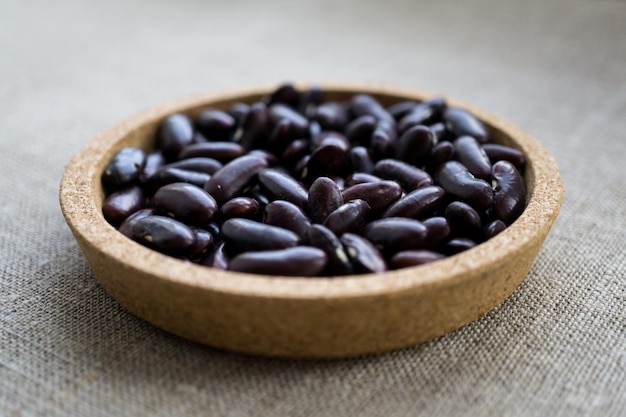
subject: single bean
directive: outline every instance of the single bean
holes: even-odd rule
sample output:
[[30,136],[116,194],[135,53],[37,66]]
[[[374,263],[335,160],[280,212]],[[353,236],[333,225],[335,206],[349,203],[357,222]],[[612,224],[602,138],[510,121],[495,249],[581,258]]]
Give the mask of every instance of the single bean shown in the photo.
[[121,188],[130,185],[138,180],[146,162],[146,155],[144,151],[138,148],[132,147],[125,147],[118,151],[111,159],[105,168],[101,176],[101,180],[104,185],[111,188]]
[[364,227],[361,233],[366,238],[375,245],[382,248],[385,252],[394,253],[402,250],[420,248],[426,245],[427,229],[420,221],[401,217],[389,217],[387,218],[379,219],[371,222]]
[[311,155],[307,163],[305,175],[311,181],[322,175],[330,176],[337,175],[342,175],[346,170],[346,156],[348,149],[346,145],[341,139],[333,137],[328,137],[323,140],[321,144]]
[[396,158],[415,166],[422,166],[429,155],[433,146],[434,146],[435,138],[430,128],[424,125],[415,125],[404,132],[400,138],[396,148]]
[[420,103],[409,112],[401,118],[398,124],[398,131],[402,134],[411,127],[418,125],[428,125],[433,123],[440,118],[442,113],[446,107],[446,101],[442,98],[434,98]]
[[350,105],[351,111],[357,116],[370,115],[375,117],[379,122],[384,121],[395,127],[395,120],[379,102],[373,97],[367,94],[356,94],[351,98]]
[[436,261],[445,258],[443,254],[429,250],[422,249],[420,250],[407,250],[396,253],[390,260],[390,266],[395,269],[417,266]]
[[298,137],[298,133],[295,128],[291,120],[286,118],[282,118],[274,126],[267,140],[267,144],[269,148],[276,151],[284,149],[291,142]]
[[173,183],[164,186],[158,189],[153,198],[153,206],[159,211],[164,212],[173,217],[187,224],[201,224],[206,223],[212,219],[218,209],[217,203],[213,197],[204,189],[192,184],[184,183]]
[[454,141],[455,154],[457,159],[464,165],[473,176],[487,181],[491,181],[491,169],[492,165],[489,158],[477,140],[470,136],[462,136]]
[[492,175],[495,186],[494,190],[495,198],[494,211],[497,218],[509,225],[520,216],[525,207],[526,191],[525,185],[523,179],[513,164],[505,160],[494,163],[492,170]]
[[493,143],[486,143],[481,146],[485,152],[489,157],[492,162],[496,162],[500,160],[505,160],[510,162],[517,168],[519,172],[523,172],[525,168],[526,164],[526,159],[523,153],[517,149],[502,145]]
[[310,143],[307,139],[296,139],[286,146],[280,158],[282,164],[287,167],[291,167],[299,160],[306,155],[309,149]]
[[282,103],[292,107],[296,107],[300,100],[301,94],[295,87],[292,83],[283,83],[270,93],[266,100],[267,104],[271,105],[275,103]]
[[236,121],[236,125],[239,126],[238,130],[241,129],[242,131],[242,126],[245,119],[250,111],[250,105],[243,103],[239,102],[234,104],[229,108],[228,112]]
[[334,233],[324,226],[319,224],[314,224],[307,230],[306,240],[307,244],[320,249],[324,251],[328,258],[327,274],[332,276],[343,275],[348,275],[354,273],[354,268],[348,256],[344,247],[339,239]]
[[426,239],[428,247],[433,247],[444,241],[449,236],[451,231],[450,226],[446,218],[441,216],[433,216],[422,221],[422,224],[426,227],[427,231],[427,235]]
[[177,161],[173,162],[163,166],[163,168],[173,168],[185,170],[205,173],[210,175],[214,173],[224,165],[216,159],[205,157],[191,157],[193,158],[184,159]]
[[176,168],[167,167],[163,167],[150,177],[146,185],[147,187],[147,191],[152,192],[165,185],[179,182],[183,182],[195,185],[199,187],[204,187],[211,177],[210,175],[203,172],[194,171]]
[[442,249],[442,252],[448,255],[453,255],[464,251],[472,248],[476,246],[476,242],[471,239],[463,237],[458,237],[453,239],[452,239],[445,243]]
[[402,190],[399,184],[394,181],[380,181],[378,182],[373,182],[357,184],[344,189],[342,192],[344,202],[359,199],[366,201],[370,206],[374,213],[380,212],[402,197]]
[[491,239],[493,237],[500,233],[506,229],[506,225],[503,221],[499,220],[495,220],[485,226],[484,229],[484,236],[485,240]]
[[494,202],[494,192],[490,185],[485,181],[480,179],[474,178],[464,165],[457,161],[448,161],[441,165],[435,174],[435,183],[442,187],[446,192],[478,209],[486,209]]
[[230,258],[227,253],[225,246],[225,242],[221,241],[213,245],[213,249],[200,261],[200,264],[206,266],[222,270],[227,270],[230,262]]
[[454,146],[451,142],[443,141],[436,144],[431,150],[430,159],[427,163],[428,170],[434,171],[438,167],[444,163],[452,159],[454,154]]
[[327,177],[318,177],[311,185],[308,192],[308,196],[306,208],[308,214],[312,222],[317,223],[323,223],[331,212],[335,210],[344,203],[343,196],[335,181]]
[[406,100],[394,104],[390,106],[386,109],[389,114],[397,121],[401,120],[405,116],[413,110],[418,104],[418,102],[411,100]]
[[354,232],[364,226],[370,216],[371,208],[368,203],[363,200],[358,199],[349,201],[330,213],[324,222],[324,226],[339,236],[345,233]]
[[172,158],[179,154],[184,147],[192,143],[194,134],[193,124],[189,118],[183,114],[177,113],[166,117],[159,125],[156,136],[157,144],[158,148],[163,152],[166,157]]
[[194,143],[183,148],[178,157],[180,159],[185,159],[198,157],[202,157],[215,159],[222,163],[227,163],[241,156],[245,153],[245,149],[239,144],[234,142],[214,141],[215,142]]
[[141,218],[149,216],[153,214],[154,210],[150,208],[144,208],[146,209],[141,209],[135,212],[129,216],[122,222],[118,228],[118,231],[130,239],[134,239],[134,234],[133,236],[132,228],[135,222]]
[[286,119],[290,121],[293,131],[294,137],[305,137],[308,133],[308,120],[302,115],[292,108],[282,103],[275,103],[269,106],[269,116],[271,123],[276,124],[282,119]]
[[250,108],[242,124],[242,128],[239,135],[235,135],[233,140],[239,144],[245,149],[252,149],[262,142],[269,132],[271,127],[269,112],[267,106],[262,102],[256,102],[250,106]]
[[230,139],[237,125],[237,121],[235,117],[222,110],[211,108],[203,110],[199,113],[195,120],[196,126],[201,133],[211,141],[222,141]]
[[488,141],[489,137],[488,131],[483,123],[467,110],[455,107],[449,107],[444,111],[443,116],[444,120],[448,129],[457,137],[468,135],[473,137],[480,143],[484,143]]
[[348,155],[351,167],[353,171],[363,173],[372,174],[374,170],[374,163],[368,151],[365,147],[361,146],[357,146],[349,149]]
[[194,247],[195,243],[195,235],[190,227],[179,221],[168,217],[156,215],[151,215],[139,219],[134,222],[132,229],[134,239],[143,244],[164,253],[182,255],[189,253]]
[[262,190],[271,200],[275,200],[279,199],[288,201],[303,209],[307,206],[308,192],[292,177],[279,170],[270,168],[260,170],[257,177]]
[[408,164],[404,162],[393,159],[384,159],[377,162],[375,166],[374,174],[382,178],[396,181],[401,185],[403,189],[409,192],[422,187],[428,186],[433,184],[433,180],[428,173],[414,166]]
[[427,186],[413,191],[408,194],[391,205],[383,212],[382,217],[405,217],[418,219],[432,213],[443,203],[445,192],[440,186]]
[[444,123],[440,122],[441,123],[436,123],[429,126],[433,134],[435,139],[435,143],[446,140],[451,140],[455,139],[449,136],[451,136],[446,127]]
[[252,197],[236,197],[229,200],[220,207],[219,212],[223,219],[235,218],[236,217],[252,219],[256,218],[260,212],[260,203]]
[[302,239],[304,239],[308,230],[311,226],[311,223],[309,219],[303,212],[301,208],[287,201],[281,200],[277,200],[269,203],[265,208],[263,215],[263,223],[292,231]]
[[262,251],[276,249],[281,249],[295,246],[300,242],[300,238],[292,231],[247,219],[238,219],[229,219],[224,222],[221,229],[225,242],[230,246],[241,252],[252,251]]
[[144,204],[144,194],[142,188],[136,185],[118,190],[108,195],[103,202],[102,207],[103,214],[109,223],[116,225],[122,222],[129,216],[140,209],[141,209]]
[[381,273],[387,270],[387,265],[380,251],[370,242],[364,238],[358,235],[350,233],[345,233],[339,238],[344,247],[348,256],[355,268],[355,273]]
[[139,177],[141,183],[146,183],[149,179],[155,173],[165,165],[165,158],[160,151],[155,151],[147,155],[146,158],[144,167]]
[[374,175],[361,172],[355,172],[346,178],[345,182],[345,186],[349,187],[358,184],[370,182],[374,182],[383,181],[381,178]]
[[451,229],[452,233],[458,236],[468,237],[473,239],[482,234],[482,223],[481,218],[477,211],[472,206],[460,201],[454,201],[447,206],[445,212],[445,216]]
[[307,90],[302,93],[299,102],[297,106],[299,113],[310,119],[314,115],[316,107],[322,102],[322,90],[317,86],[312,86]]
[[230,263],[229,270],[239,272],[258,274],[286,276],[318,276],[326,267],[328,260],[326,253],[318,248],[307,246],[297,246],[297,247],[275,250],[269,250],[261,252],[245,252],[233,258]]
[[355,119],[348,124],[345,129],[345,135],[350,143],[365,146],[369,146],[371,138],[377,123],[376,117],[366,114]]
[[195,236],[195,243],[193,247],[189,253],[190,258],[195,259],[201,258],[208,252],[212,245],[214,240],[213,235],[208,231],[204,229],[197,227],[192,226],[191,229]]
[[397,135],[394,128],[390,129],[387,123],[379,122],[373,132],[371,138],[369,150],[374,160],[378,161],[382,159],[388,158],[393,156],[395,152],[395,147],[397,143]]
[[314,118],[320,125],[323,130],[336,131],[343,131],[349,120],[347,110],[345,106],[336,102],[328,102],[330,103],[325,103],[318,106],[315,112]]
[[204,189],[212,195],[219,204],[222,204],[236,196],[245,186],[258,172],[267,167],[267,160],[253,155],[244,155],[230,162],[217,171],[207,182]]

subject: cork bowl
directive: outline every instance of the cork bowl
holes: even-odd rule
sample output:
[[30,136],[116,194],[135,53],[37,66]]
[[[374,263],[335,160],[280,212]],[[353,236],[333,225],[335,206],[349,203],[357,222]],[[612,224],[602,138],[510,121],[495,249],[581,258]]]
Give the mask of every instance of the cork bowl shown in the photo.
[[[546,149],[530,135],[507,121],[473,106],[448,98],[448,103],[470,110],[488,126],[493,141],[520,149],[526,156],[527,207],[520,217],[502,233],[470,250],[430,264],[376,274],[328,278],[261,276],[217,270],[168,257],[138,244],[122,235],[106,222],[101,211],[104,194],[100,181],[101,171],[112,155],[124,146],[137,146],[147,150],[151,148],[157,123],[169,113],[182,112],[191,115],[208,106],[226,108],[236,102],[252,102],[269,92],[270,88],[259,88],[205,95],[161,105],[135,115],[100,134],[86,145],[68,164],[60,188],[60,203],[67,222],[97,279],[105,290],[130,312],[167,331],[188,339],[218,348],[257,355],[290,358],[335,358],[377,353],[413,345],[437,337],[469,323],[502,303],[525,278],[560,209],[563,189],[557,165]],[[422,100],[433,95],[396,87],[367,85],[321,84],[327,100],[345,99],[357,92],[368,92],[385,104],[407,99]]]

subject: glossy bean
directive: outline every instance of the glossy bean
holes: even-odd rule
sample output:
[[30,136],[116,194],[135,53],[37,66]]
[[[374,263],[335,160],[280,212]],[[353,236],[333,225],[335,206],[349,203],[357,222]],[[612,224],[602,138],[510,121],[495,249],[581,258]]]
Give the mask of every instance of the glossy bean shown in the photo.
[[333,137],[327,137],[311,155],[307,163],[305,176],[310,180],[313,180],[321,175],[331,176],[336,175],[342,175],[346,170],[346,156],[348,149],[346,145],[341,139]]
[[442,248],[442,252],[448,255],[453,255],[470,249],[476,246],[476,242],[471,239],[463,237],[458,237],[450,240],[444,244]]
[[428,173],[414,166],[408,164],[404,162],[393,159],[384,159],[377,162],[375,166],[374,174],[382,178],[395,181],[399,183],[405,191],[409,192],[422,187],[428,186],[433,184],[433,180]]
[[468,135],[473,137],[480,143],[484,143],[488,141],[489,135],[485,125],[477,118],[467,110],[455,107],[448,107],[443,113],[443,118],[446,124],[447,129],[449,130],[457,137]]
[[177,161],[173,162],[163,166],[163,168],[173,168],[185,170],[190,171],[200,172],[208,174],[213,174],[223,166],[223,164],[217,160],[212,158],[204,157],[191,157],[193,158],[184,159]]
[[281,150],[285,148],[291,142],[299,136],[293,126],[292,122],[288,119],[285,118],[278,121],[274,126],[267,140],[267,144],[270,149],[275,150]]
[[389,114],[397,121],[401,120],[405,116],[413,110],[418,104],[418,102],[411,100],[404,100],[406,101],[401,101],[390,106],[386,109]]
[[157,145],[162,152],[169,158],[177,156],[184,147],[192,143],[194,134],[194,128],[191,120],[185,115],[177,113],[166,117],[159,125],[156,136]]
[[179,182],[183,182],[202,187],[208,182],[211,177],[208,173],[193,171],[183,169],[167,167],[163,167],[150,177],[146,185],[148,190],[152,192],[165,185]]
[[405,217],[418,219],[432,213],[443,203],[445,192],[440,186],[428,186],[417,189],[411,192],[391,205],[383,212],[382,217]]
[[154,214],[154,210],[150,208],[144,208],[146,209],[141,209],[133,213],[129,216],[122,222],[118,228],[118,231],[130,239],[134,239],[134,234],[133,236],[132,228],[135,222],[141,218],[149,216]]
[[218,208],[217,203],[213,197],[202,188],[192,184],[184,183],[172,183],[159,188],[154,195],[153,200],[153,206],[158,211],[163,212],[187,224],[201,224],[206,223],[212,219]]
[[373,182],[357,184],[349,187],[342,191],[344,202],[359,199],[366,201],[370,206],[374,213],[382,211],[399,199],[402,195],[402,190],[399,184],[394,181],[381,181],[377,182]]
[[387,218],[379,219],[371,222],[364,227],[361,234],[376,246],[383,248],[385,252],[395,253],[402,250],[420,248],[426,245],[427,231],[425,226],[419,221],[412,219],[400,217],[389,217]]
[[102,211],[106,219],[112,224],[116,225],[122,222],[129,216],[140,209],[141,209],[144,203],[144,194],[142,188],[136,185],[121,189],[116,191],[108,195],[102,203]]
[[347,110],[345,106],[336,102],[330,102],[319,105],[315,111],[314,118],[320,125],[323,130],[338,131],[343,131],[349,120]]
[[346,233],[340,237],[340,240],[343,245],[348,256],[354,267],[356,273],[381,273],[387,270],[387,265],[380,251],[370,242],[364,238],[356,234]]
[[238,143],[222,141],[213,141],[215,142],[194,143],[183,148],[178,157],[180,159],[185,159],[199,157],[211,158],[217,160],[222,163],[227,163],[241,156],[245,153],[245,149]]
[[240,144],[243,148],[248,150],[252,149],[262,142],[269,132],[271,127],[269,112],[267,106],[262,102],[256,102],[250,106],[250,109],[242,123],[242,127],[239,135],[235,135],[233,140]]
[[104,185],[112,189],[124,187],[130,185],[138,180],[146,162],[146,155],[144,151],[135,147],[125,147],[120,150],[113,156],[104,169],[101,175],[101,180]]
[[444,241],[450,235],[451,231],[450,226],[446,218],[442,216],[434,216],[423,220],[422,223],[427,229],[426,246],[431,247],[435,246]]
[[190,227],[179,221],[168,217],[156,215],[151,215],[139,219],[134,222],[132,229],[134,239],[143,244],[164,253],[183,255],[188,253],[194,248],[195,242],[195,236]]
[[384,123],[378,123],[372,134],[369,149],[369,151],[373,159],[377,161],[394,156],[395,151],[395,147],[397,143],[397,136],[394,129],[390,129],[388,125]]
[[193,247],[189,250],[188,256],[193,259],[198,259],[204,256],[209,250],[212,246],[214,239],[212,234],[208,231],[204,229],[197,227],[192,226],[191,229],[194,234],[195,238],[195,243]]
[[434,136],[430,128],[424,125],[416,125],[404,131],[398,142],[396,149],[396,158],[413,165],[418,166],[422,166],[429,155],[434,144],[435,140]]
[[454,145],[450,142],[444,141],[436,144],[431,150],[430,159],[427,163],[427,167],[432,171],[444,163],[452,159],[454,154]]
[[230,262],[230,258],[226,251],[225,242],[221,241],[213,245],[213,248],[209,252],[200,262],[200,264],[206,266],[222,270],[227,270]]
[[297,106],[299,113],[310,119],[314,115],[316,107],[322,102],[323,93],[320,87],[316,86],[312,86],[307,90],[301,93],[299,102]]
[[482,231],[482,224],[481,217],[475,209],[466,203],[458,201],[454,201],[447,206],[445,212],[445,217],[447,220],[453,234],[460,236],[474,238],[481,235]]
[[275,124],[284,119],[289,120],[293,130],[293,134],[297,137],[305,137],[308,133],[308,120],[302,115],[292,108],[282,103],[275,103],[268,107],[268,112],[271,123]]
[[498,161],[493,166],[492,171],[492,175],[495,186],[494,191],[494,210],[496,217],[504,222],[505,224],[510,225],[513,221],[519,217],[525,208],[526,192],[524,181],[514,165],[507,161]]
[[206,184],[204,188],[221,205],[237,195],[245,186],[258,172],[267,167],[267,160],[253,155],[247,155],[238,158],[225,165],[212,176]]
[[247,219],[227,219],[222,226],[222,235],[226,243],[241,252],[252,251],[260,251],[276,249],[281,249],[295,246],[300,242],[300,238],[292,231],[278,227],[265,224]]
[[285,104],[291,107],[297,106],[300,100],[301,94],[295,87],[292,83],[287,82],[280,85],[273,91],[269,94],[266,100],[269,106],[275,103],[280,103]]
[[361,146],[357,146],[350,149],[348,153],[348,156],[351,168],[354,171],[363,173],[372,174],[374,170],[374,163],[368,151],[365,147]]
[[377,124],[376,118],[372,115],[366,114],[355,119],[348,124],[345,129],[345,135],[351,144],[365,146],[369,146],[371,137]]
[[486,209],[494,202],[494,193],[490,184],[483,180],[474,178],[464,165],[457,161],[448,161],[441,165],[434,175],[435,183],[443,188],[446,192],[478,209]]
[[345,203],[329,214],[323,225],[340,237],[343,233],[354,232],[361,228],[369,219],[371,212],[371,208],[368,203],[363,200],[357,199]]
[[286,276],[317,276],[325,269],[328,262],[327,254],[320,249],[308,246],[297,246],[297,247],[275,250],[269,250],[262,252],[245,252],[233,258],[230,263],[229,270],[239,272],[258,274]]
[[424,249],[419,250],[408,250],[399,252],[392,256],[390,260],[390,265],[393,269],[397,269],[422,265],[446,258],[442,253]]
[[284,166],[291,167],[299,160],[307,154],[310,145],[308,140],[304,139],[296,139],[286,146],[282,153],[280,157],[281,162]]
[[434,98],[420,103],[402,117],[398,123],[398,131],[402,134],[412,127],[418,125],[426,125],[434,123],[441,115],[446,106],[445,100],[441,98]]
[[350,107],[353,113],[357,116],[370,115],[375,117],[377,121],[384,121],[394,126],[395,126],[395,120],[387,111],[373,96],[366,94],[355,94],[350,101]]
[[493,143],[486,143],[481,146],[485,152],[489,157],[492,162],[496,162],[501,160],[505,160],[510,162],[517,168],[519,172],[523,172],[525,168],[526,164],[526,159],[523,153],[517,149],[502,145]]
[[224,219],[235,218],[235,217],[252,219],[257,217],[260,212],[260,203],[252,197],[236,197],[229,200],[222,205],[219,210],[220,216]]
[[482,179],[489,182],[491,178],[491,169],[492,165],[489,158],[477,140],[470,136],[462,136],[454,141],[455,155],[458,160],[463,164],[474,177]]
[[312,222],[317,223],[323,223],[331,212],[335,210],[344,203],[343,196],[335,181],[327,177],[318,177],[311,185],[308,192],[306,210]]
[[499,220],[494,220],[485,226],[483,230],[484,232],[484,239],[487,240],[497,235],[506,229],[506,225],[503,221]]
[[320,249],[324,251],[328,258],[327,274],[332,276],[343,275],[348,275],[354,273],[354,268],[348,256],[344,247],[339,239],[334,233],[324,226],[319,224],[314,224],[307,230],[306,240],[307,244]]
[[358,184],[370,182],[374,182],[383,181],[380,177],[362,172],[355,172],[347,177],[345,180],[345,186],[348,187]]
[[211,108],[203,110],[199,113],[195,120],[196,127],[201,133],[211,141],[222,141],[230,139],[237,125],[237,121],[235,117],[222,110]]
[[257,177],[262,190],[271,200],[275,200],[279,199],[288,201],[303,209],[306,207],[308,195],[307,190],[292,177],[279,170],[271,168],[260,170]]
[[139,179],[141,183],[146,183],[152,175],[153,175],[166,164],[165,158],[160,151],[155,151],[157,152],[152,152],[146,156],[145,164],[141,173]]
[[250,105],[243,103],[239,102],[234,104],[229,108],[228,113],[235,119],[237,127],[238,126],[240,130],[244,121],[250,111]]
[[311,226],[311,222],[301,209],[301,208],[287,201],[281,200],[277,200],[269,203],[265,208],[263,215],[263,223],[292,231],[302,239],[305,238],[308,230]]

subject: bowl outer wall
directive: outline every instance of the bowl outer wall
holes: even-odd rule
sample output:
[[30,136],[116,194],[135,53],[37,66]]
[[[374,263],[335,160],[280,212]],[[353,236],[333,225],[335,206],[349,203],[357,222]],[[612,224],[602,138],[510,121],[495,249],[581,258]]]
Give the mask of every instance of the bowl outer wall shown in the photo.
[[[460,327],[489,311],[506,299],[526,276],[560,208],[564,190],[556,162],[541,144],[517,126],[479,108],[448,98],[448,104],[468,109],[489,126],[495,141],[524,151],[528,161],[525,177],[529,202],[522,215],[502,233],[470,250],[434,263],[385,273],[335,278],[307,278],[260,276],[216,270],[183,262],[146,248],[126,238],[106,222],[100,211],[104,194],[100,182],[100,173],[112,155],[125,145],[149,149],[158,121],[177,110],[191,115],[208,106],[226,107],[238,101],[252,101],[271,91],[272,87],[260,87],[199,96],[169,103],[144,111],[104,131],[86,145],[67,165],[60,189],[60,201],[65,218],[99,282],[112,297],[134,314],[174,334],[215,347],[257,355],[305,358],[336,358],[388,351],[431,339]],[[328,100],[357,92],[371,93],[385,103],[405,99],[423,100],[433,94],[384,85],[320,84]]]

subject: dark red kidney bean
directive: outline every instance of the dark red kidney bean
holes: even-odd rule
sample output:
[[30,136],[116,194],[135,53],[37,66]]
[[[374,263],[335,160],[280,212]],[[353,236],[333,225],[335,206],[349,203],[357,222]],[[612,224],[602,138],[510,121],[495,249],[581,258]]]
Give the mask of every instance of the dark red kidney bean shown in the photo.
[[129,185],[138,180],[146,162],[146,155],[144,151],[135,147],[125,147],[120,150],[113,156],[104,169],[101,178],[103,184],[111,188],[121,188]]
[[492,162],[496,162],[500,160],[505,160],[511,162],[520,172],[524,171],[526,164],[526,159],[523,153],[517,149],[502,145],[493,143],[486,143],[482,144],[482,148],[488,156]]
[[189,171],[202,172],[208,174],[212,174],[221,168],[222,168],[223,164],[217,160],[212,158],[204,157],[191,157],[193,158],[184,159],[170,163],[164,166],[164,168],[175,168]]
[[492,165],[489,158],[477,140],[470,136],[461,136],[454,141],[455,153],[456,158],[466,167],[473,176],[487,181],[491,181],[491,169]]
[[472,114],[466,110],[455,107],[448,107],[443,113],[443,118],[446,124],[447,129],[449,130],[457,137],[468,135],[473,137],[480,143],[484,143],[488,141],[489,137],[488,132],[484,124]]
[[313,118],[318,122],[323,130],[336,131],[343,131],[349,120],[347,110],[345,106],[336,102],[330,102],[328,103],[324,103],[319,105],[316,110]]
[[310,181],[322,175],[330,176],[341,175],[346,171],[346,156],[348,148],[341,139],[333,137],[327,137],[322,142],[318,148],[311,154],[306,166],[305,175]]
[[279,199],[288,201],[303,209],[306,207],[308,196],[306,189],[297,181],[292,177],[276,169],[270,168],[259,171],[258,176],[258,180],[261,188],[271,200],[275,200]]
[[349,150],[350,144],[347,138],[342,134],[338,132],[332,131],[323,131],[316,135],[311,138],[311,149],[314,150],[320,147],[328,144],[332,144],[337,146],[347,151]]
[[364,238],[358,235],[350,233],[345,233],[339,238],[344,247],[348,256],[355,267],[355,273],[381,273],[387,270],[387,265],[380,251],[370,242]]
[[239,272],[259,274],[286,276],[318,276],[326,267],[328,260],[327,256],[324,251],[314,247],[306,246],[299,246],[297,247],[275,250],[269,250],[262,252],[245,252],[233,258],[230,263],[229,270]]
[[153,204],[154,208],[171,216],[187,224],[201,224],[206,223],[212,219],[218,209],[217,203],[213,197],[203,189],[192,184],[184,183],[172,183],[159,188],[154,195],[153,200]]
[[194,143],[183,148],[179,155],[178,159],[186,159],[198,157],[202,157],[215,159],[222,163],[227,163],[245,154],[245,149],[238,143],[222,141],[213,141],[215,142]]
[[249,150],[254,148],[265,139],[269,132],[271,127],[269,112],[267,106],[262,102],[256,102],[250,106],[250,108],[242,124],[242,128],[239,135],[236,134],[233,139],[244,148]]
[[446,101],[442,98],[434,98],[420,103],[402,117],[398,124],[398,130],[401,134],[413,126],[420,125],[428,125],[433,123],[440,118],[442,113],[446,107]]
[[345,233],[354,232],[364,226],[370,216],[371,208],[368,203],[363,200],[358,199],[349,201],[330,213],[324,222],[324,226],[339,236]]
[[153,214],[154,210],[150,208],[142,209],[135,212],[129,216],[122,222],[118,228],[118,231],[130,239],[134,239],[134,234],[133,236],[132,228],[135,222],[141,218],[149,216]]
[[245,186],[258,172],[267,167],[267,161],[259,156],[249,155],[245,155],[234,160],[225,165],[212,176],[206,184],[204,188],[220,205],[236,196]]
[[405,191],[409,192],[422,187],[428,186],[433,184],[433,180],[428,173],[414,166],[408,164],[404,162],[393,159],[384,159],[377,162],[375,166],[374,174],[382,178],[395,181],[399,183]]
[[458,237],[450,240],[444,244],[442,248],[442,252],[448,255],[453,255],[464,251],[472,248],[476,246],[476,242],[471,239],[464,237]]
[[187,254],[194,248],[195,242],[195,235],[190,227],[179,221],[168,217],[156,215],[151,215],[139,219],[134,222],[132,229],[134,239],[143,244],[164,253],[181,255]]
[[308,192],[308,196],[306,210],[312,222],[317,223],[323,223],[331,212],[335,210],[344,203],[343,196],[335,181],[327,177],[318,177],[311,185]]
[[445,240],[449,236],[451,231],[450,227],[446,218],[441,216],[435,216],[422,220],[422,224],[426,227],[427,231],[427,235],[426,239],[428,247],[432,247],[440,243]]
[[525,207],[526,193],[526,189],[523,179],[513,164],[507,161],[498,161],[493,165],[492,172],[492,178],[495,183],[494,194],[494,211],[497,218],[509,225],[520,216]]
[[304,213],[301,208],[290,202],[282,200],[276,200],[267,204],[263,213],[263,223],[292,231],[302,239],[306,238],[306,234],[311,225],[309,218]]
[[324,251],[328,258],[327,274],[332,276],[343,275],[348,275],[354,273],[354,268],[340,240],[334,233],[324,226],[319,224],[314,224],[307,230],[306,240],[307,244],[320,249]]
[[395,147],[397,143],[397,136],[394,129],[391,131],[385,123],[379,122],[373,132],[372,135],[369,149],[373,159],[377,161],[386,158],[392,157],[395,152]]
[[396,158],[413,165],[418,166],[422,166],[429,155],[434,144],[435,140],[434,136],[430,128],[424,125],[415,125],[404,132],[398,141],[396,148]]
[[494,198],[494,193],[490,184],[483,180],[474,177],[467,169],[464,165],[457,161],[447,161],[440,166],[434,175],[435,183],[442,187],[446,192],[478,209],[485,209],[492,205]]
[[354,171],[363,173],[372,174],[374,170],[374,163],[371,158],[368,151],[365,147],[361,146],[357,146],[350,149],[348,153],[349,157],[349,161],[352,169]]
[[484,228],[484,236],[485,240],[491,239],[493,237],[500,233],[506,229],[506,225],[503,221],[499,220],[495,220],[487,224]]
[[389,114],[397,121],[401,120],[404,116],[411,112],[418,104],[418,102],[411,100],[406,100],[394,104],[390,106],[386,109]]
[[296,139],[286,146],[280,158],[281,162],[284,166],[290,167],[294,165],[294,164],[308,153],[310,144],[308,140],[304,139]]
[[225,242],[221,241],[213,245],[213,247],[209,253],[200,262],[200,264],[206,266],[222,270],[227,270],[230,262],[230,259],[226,251]]
[[343,177],[337,176],[335,176],[331,178],[336,184],[339,190],[341,190],[345,188],[345,180]]
[[233,116],[222,110],[211,108],[203,110],[199,113],[195,120],[195,123],[198,130],[211,141],[221,141],[228,140],[231,136],[237,124],[237,120]]
[[322,102],[323,94],[321,89],[317,86],[312,86],[307,90],[302,93],[299,102],[297,106],[299,113],[310,119],[315,114],[315,110],[318,105]]
[[268,166],[273,166],[277,164],[278,163],[278,159],[275,154],[267,150],[263,149],[253,149],[246,154],[248,155],[257,156],[262,158],[266,160]]
[[400,217],[389,217],[372,221],[362,229],[361,234],[376,246],[382,248],[386,252],[391,253],[407,249],[413,249],[425,246],[427,234],[427,228],[419,221],[412,219]]
[[310,179],[315,177],[313,175],[309,176],[308,169],[308,163],[310,159],[311,155],[306,153],[300,160],[296,161],[293,168],[294,174],[296,178],[305,179]]
[[375,117],[379,121],[385,121],[395,127],[395,120],[379,102],[373,97],[367,94],[355,94],[350,101],[350,108],[356,116],[371,115]]
[[236,121],[236,126],[242,126],[245,119],[250,111],[250,105],[243,103],[239,102],[234,104],[229,108],[228,112]]
[[[446,128],[444,123],[436,123],[429,126],[430,129],[433,134],[435,139],[435,143],[442,141],[447,139],[449,133]],[[452,139],[454,138],[449,138]]]
[[149,192],[153,192],[162,186],[173,183],[183,182],[195,185],[199,187],[204,187],[211,177],[210,175],[205,173],[176,168],[171,168],[163,167],[150,177],[146,185]]
[[391,205],[383,212],[382,217],[405,217],[418,219],[432,213],[443,203],[445,192],[440,186],[428,186],[417,189],[411,192]]
[[165,165],[165,158],[160,151],[156,151],[151,153],[147,155],[144,167],[141,173],[139,178],[141,183],[144,183],[148,181],[150,177]]
[[348,124],[345,129],[345,135],[351,144],[359,144],[363,146],[369,146],[371,138],[377,123],[376,117],[366,114],[355,119]]
[[286,119],[290,121],[293,131],[294,137],[305,137],[308,133],[308,120],[302,115],[292,108],[282,103],[275,103],[268,107],[269,116],[271,123],[276,124],[282,119]]
[[120,223],[133,213],[141,209],[144,204],[144,194],[142,188],[137,185],[118,190],[108,195],[103,202],[102,206],[102,210],[105,217],[110,223],[116,225]]
[[481,218],[477,211],[474,208],[467,204],[459,201],[454,201],[447,206],[445,212],[445,217],[447,220],[453,234],[465,237],[475,238],[481,235],[482,229],[482,223]]
[[370,206],[374,213],[379,212],[385,209],[400,198],[402,195],[402,190],[399,184],[394,181],[381,181],[377,182],[363,183],[350,186],[342,191],[344,202],[359,199],[366,201]]
[[296,246],[300,241],[299,236],[290,230],[246,219],[236,218],[238,219],[228,219],[223,223],[221,232],[226,243],[241,252],[252,251],[261,251],[286,248]]
[[392,256],[390,260],[390,265],[393,269],[397,269],[421,265],[436,261],[445,258],[443,254],[429,250],[423,249],[417,250],[408,250],[399,252]]
[[430,159],[427,163],[427,168],[428,166],[432,171],[442,164],[453,159],[454,153],[454,145],[450,142],[444,141],[436,144],[431,150]]
[[221,228],[220,223],[219,223],[215,221],[212,221],[203,226],[205,227],[204,228],[212,234],[215,238],[219,238],[221,235]]
[[194,129],[191,120],[185,115],[177,113],[166,117],[159,125],[156,136],[156,140],[157,146],[164,154],[168,158],[174,157],[179,154],[184,147],[192,143],[194,134]]
[[345,182],[345,186],[348,187],[358,184],[372,182],[384,181],[380,177],[362,172],[355,172],[346,178]]
[[275,103],[282,103],[292,107],[296,107],[299,103],[301,94],[295,87],[292,83],[284,83],[279,86],[272,92],[268,96],[266,100],[268,105],[271,105]]
[[252,219],[257,217],[260,212],[260,203],[252,197],[236,197],[229,200],[221,206],[219,210],[220,216],[224,219],[235,218],[235,217]]
[[190,227],[195,236],[195,243],[193,247],[190,251],[188,255],[193,259],[199,258],[203,256],[208,252],[212,245],[214,240],[213,235],[208,231],[204,229],[197,227]]
[[283,149],[292,141],[298,137],[296,130],[293,127],[291,120],[285,118],[278,121],[274,126],[267,140],[267,146],[273,150],[278,150]]

